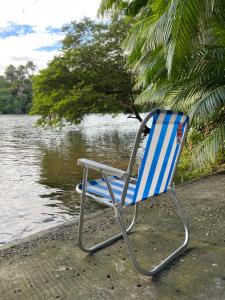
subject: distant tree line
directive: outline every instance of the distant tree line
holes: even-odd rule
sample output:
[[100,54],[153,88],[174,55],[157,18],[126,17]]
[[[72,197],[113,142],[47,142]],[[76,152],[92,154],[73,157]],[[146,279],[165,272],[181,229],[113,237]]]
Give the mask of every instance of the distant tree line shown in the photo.
[[29,112],[32,104],[32,81],[33,73],[35,70],[35,66],[32,61],[28,61],[25,65],[20,65],[16,68],[14,65],[10,65],[6,68],[4,76],[0,76],[0,113],[5,114],[24,114]]

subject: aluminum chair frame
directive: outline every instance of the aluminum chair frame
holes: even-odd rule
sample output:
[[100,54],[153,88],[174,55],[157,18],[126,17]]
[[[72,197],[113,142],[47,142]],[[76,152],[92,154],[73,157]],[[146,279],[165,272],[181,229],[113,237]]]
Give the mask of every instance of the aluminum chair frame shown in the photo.
[[[97,162],[85,159],[79,159],[77,164],[83,166],[84,172],[83,171],[82,191],[77,185],[76,191],[81,194],[81,200],[80,215],[78,229],[78,245],[80,249],[86,252],[91,253],[109,245],[110,244],[123,237],[133,264],[137,271],[147,276],[154,276],[159,272],[184,251],[188,244],[189,240],[189,230],[188,223],[179,201],[175,193],[173,180],[175,171],[184,142],[185,136],[183,138],[180,147],[178,156],[175,163],[167,191],[176,207],[179,216],[183,224],[185,236],[183,243],[152,270],[147,270],[141,267],[141,266],[138,262],[134,253],[132,245],[128,235],[135,225],[137,219],[139,202],[134,204],[134,215],[132,221],[126,229],[123,219],[124,204],[129,182],[134,179],[131,176],[135,162],[135,160],[142,133],[145,126],[149,120],[158,110],[154,110],[145,117],[142,122],[137,133],[135,142],[130,160],[127,171],[120,170]],[[101,198],[86,192],[86,187],[88,175],[88,169],[93,169],[101,172],[108,188],[109,193],[113,202],[106,204],[114,209],[116,218],[119,222],[122,232],[100,243],[89,248],[85,247],[82,242],[82,238],[83,220],[85,208],[85,202],[87,196],[102,204]],[[125,181],[121,198],[121,202],[116,202],[113,191],[107,176],[114,175],[123,178]],[[160,110],[162,113],[167,111]],[[185,131],[184,135],[186,135]]]

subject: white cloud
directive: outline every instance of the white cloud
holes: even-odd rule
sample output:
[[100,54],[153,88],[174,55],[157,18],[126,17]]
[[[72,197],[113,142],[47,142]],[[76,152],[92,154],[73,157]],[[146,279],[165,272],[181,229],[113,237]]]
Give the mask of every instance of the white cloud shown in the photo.
[[100,0],[7,0],[1,5],[0,16],[0,27],[5,26],[9,20],[21,24],[29,24],[43,29],[49,25],[56,27],[75,19],[79,19],[85,16],[88,16],[95,19],[98,6],[99,6]]
[[62,39],[62,35],[58,33],[50,33],[46,31],[46,27],[59,27],[73,20],[79,20],[85,16],[95,18],[100,1],[101,0],[17,0],[7,0],[1,5],[0,16],[0,26],[1,30],[6,29],[10,23],[14,23],[18,25],[29,25],[33,26],[35,32],[24,35],[16,36],[10,36],[0,39],[0,74],[3,74],[6,66],[10,64],[18,65],[24,63],[28,60],[33,60],[35,64],[37,64],[39,69],[45,67],[47,63],[53,56],[57,54],[57,51],[41,51],[35,50],[39,48],[53,45],[57,42]]
[[53,34],[42,32],[38,32],[20,36],[12,36],[5,39],[0,39],[0,51],[1,63],[0,68],[2,74],[4,71],[6,66],[10,64],[17,66],[21,64],[25,64],[28,60],[32,60],[38,67],[38,69],[45,67],[47,62],[55,55],[57,54],[57,51],[50,51],[52,52],[44,51],[39,51],[35,49],[51,45],[60,40],[60,34]]

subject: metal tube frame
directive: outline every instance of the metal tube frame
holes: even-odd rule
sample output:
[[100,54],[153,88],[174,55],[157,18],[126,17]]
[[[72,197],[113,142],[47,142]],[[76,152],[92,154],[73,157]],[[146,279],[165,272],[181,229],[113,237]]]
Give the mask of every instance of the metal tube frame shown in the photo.
[[[80,249],[86,252],[91,253],[107,246],[118,240],[123,237],[123,232],[120,233],[100,243],[89,248],[87,248],[83,245],[82,241],[82,237],[84,220],[85,203],[86,197],[86,188],[88,173],[88,168],[84,167],[83,178],[82,191],[81,198],[80,215],[78,227],[78,245]],[[138,211],[138,205],[135,205],[134,214],[132,221],[128,227],[127,230],[124,226],[125,233],[128,235],[131,231],[136,223]],[[114,195],[111,188],[109,181],[106,175],[102,172],[104,178],[105,178],[112,200],[114,207],[116,211],[116,219],[117,217],[117,208],[121,205],[117,205],[115,201]]]
[[[138,203],[135,204],[135,210],[133,219],[129,227],[126,229],[123,219],[123,208],[127,191],[131,177],[137,151],[140,141],[143,130],[144,127],[149,120],[157,111],[156,109],[148,114],[142,122],[138,131],[136,137],[132,153],[128,167],[124,186],[121,198],[121,203],[116,203],[115,200],[114,195],[107,177],[101,169],[103,176],[105,179],[110,195],[112,199],[112,205],[117,212],[117,216],[121,229],[121,233],[101,243],[89,248],[85,248],[82,243],[82,237],[83,221],[85,201],[86,195],[89,196],[86,192],[86,187],[88,171],[88,166],[84,165],[83,182],[81,196],[81,201],[80,214],[78,234],[78,245],[80,249],[86,252],[90,253],[100,249],[110,244],[123,237],[128,249],[128,252],[131,258],[133,264],[137,271],[147,276],[154,276],[159,272],[173,260],[181,254],[187,246],[189,239],[189,230],[187,222],[180,203],[175,193],[174,188],[171,183],[173,182],[174,172],[173,173],[170,180],[169,187],[167,191],[174,203],[177,209],[178,214],[183,224],[185,235],[184,241],[182,245],[173,252],[165,259],[154,268],[150,271],[146,270],[140,266],[135,257],[132,245],[128,236],[128,235],[134,226],[136,222],[138,211]],[[186,133],[185,133],[182,140],[178,156],[175,163],[174,170],[175,171],[184,142]]]
[[133,248],[125,229],[123,220],[122,215],[122,211],[119,207],[118,210],[118,217],[121,228],[123,233],[123,237],[127,247],[128,251],[129,254],[133,264],[137,271],[147,276],[154,276],[164,268],[173,260],[176,258],[184,251],[188,244],[189,240],[189,235],[190,237],[188,224],[187,222],[180,203],[173,189],[168,189],[168,193],[171,197],[177,209],[178,213],[179,216],[183,224],[185,233],[185,236],[183,244],[173,252],[165,259],[155,267],[151,270],[147,270],[141,267],[136,258],[134,254]]
[[154,276],[159,272],[173,260],[177,257],[184,251],[188,244],[190,235],[189,230],[188,223],[186,219],[180,203],[174,191],[174,187],[170,187],[168,190],[168,193],[172,199],[177,209],[178,214],[183,224],[185,235],[184,241],[182,245],[173,252],[170,255],[154,268],[151,270],[146,270],[140,266],[135,256],[132,245],[128,236],[131,231],[135,225],[138,213],[138,204],[135,205],[135,209],[134,216],[131,223],[128,228],[126,228],[123,219],[123,208],[115,202],[114,194],[113,193],[107,176],[103,173],[105,179],[111,196],[114,207],[117,211],[117,215],[118,219],[122,232],[100,243],[89,248],[85,247],[82,242],[82,231],[84,222],[83,221],[85,206],[87,175],[88,177],[88,169],[84,166],[83,181],[83,185],[81,198],[80,217],[79,221],[78,238],[78,245],[80,249],[86,252],[91,253],[109,245],[123,237],[125,242],[132,262],[136,270],[144,275],[149,276]]

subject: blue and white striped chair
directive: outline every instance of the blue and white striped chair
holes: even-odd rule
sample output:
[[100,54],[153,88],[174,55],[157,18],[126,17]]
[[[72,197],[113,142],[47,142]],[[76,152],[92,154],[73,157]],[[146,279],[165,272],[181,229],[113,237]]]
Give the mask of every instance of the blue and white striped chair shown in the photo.
[[[173,180],[175,171],[184,141],[189,119],[186,115],[181,112],[177,112],[157,109],[149,113],[142,122],[138,131],[127,171],[122,170],[110,167],[106,165],[85,159],[79,159],[78,164],[84,167],[83,182],[76,187],[77,192],[81,194],[81,203],[78,238],[78,245],[84,251],[89,252],[93,252],[108,245],[123,236],[125,241],[134,266],[138,271],[145,275],[152,276],[159,272],[165,266],[185,249],[188,243],[189,237],[188,226],[173,187]],[[132,229],[135,224],[137,216],[139,203],[152,197],[166,192],[170,195],[176,206],[180,217],[183,223],[185,232],[185,238],[183,244],[156,267],[150,271],[143,269],[139,264],[136,259],[128,234]],[[87,196],[109,207],[114,208],[121,228],[121,233],[99,244],[87,249],[82,245],[82,235],[84,207],[86,195]],[[150,131],[139,170],[138,179],[132,178],[132,173],[142,133],[146,123],[150,124]],[[122,210],[126,207],[135,206],[134,216],[130,225],[126,230],[122,216]],[[102,174],[102,178],[92,181],[87,181],[88,169],[92,169],[99,170]]]

